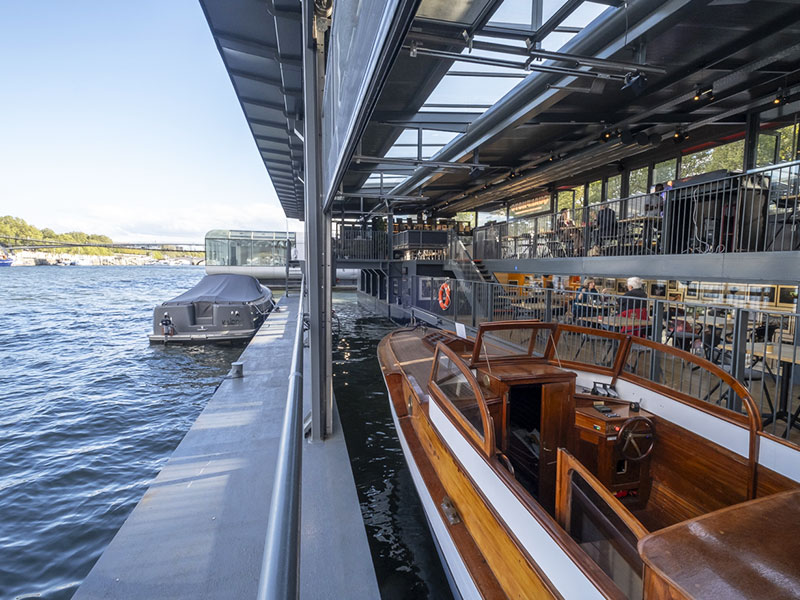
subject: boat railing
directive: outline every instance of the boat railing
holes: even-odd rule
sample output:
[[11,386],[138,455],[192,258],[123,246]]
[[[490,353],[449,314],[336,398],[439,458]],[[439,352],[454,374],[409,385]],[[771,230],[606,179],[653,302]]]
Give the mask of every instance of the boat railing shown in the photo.
[[303,384],[304,311],[305,276],[302,278],[298,302],[298,311],[286,405],[278,452],[269,513],[269,518],[258,591],[258,600],[265,600],[277,598],[290,599],[299,597],[300,525],[302,447],[303,434],[302,419]]
[[[557,358],[566,364],[573,361],[592,366],[595,372],[611,374],[617,353],[605,339],[608,333],[617,333],[685,351],[694,357],[705,359],[746,388],[757,408],[758,419],[767,434],[793,441],[800,426],[800,393],[796,365],[800,363],[800,314],[786,310],[754,308],[752,304],[715,304],[712,298],[701,300],[668,300],[669,289],[664,290],[664,297],[633,298],[614,293],[582,294],[576,291],[418,276],[403,276],[390,288],[398,291],[389,301],[443,321],[447,320],[476,329],[483,322],[531,320],[588,328],[581,333],[570,332],[566,326],[556,348]],[[711,405],[724,407],[745,416],[745,407],[740,396],[694,363],[637,342],[630,350],[620,372],[624,379],[639,377],[675,389]],[[438,300],[438,289],[445,282],[449,284],[451,303],[444,309]],[[521,343],[520,334],[512,329],[508,333],[498,332],[492,334],[510,344]],[[533,352],[541,357],[545,352],[547,339],[545,333],[538,333]]]
[[[723,368],[699,356],[661,343],[623,333],[582,326],[529,321],[525,322],[504,321],[481,324],[476,335],[470,366],[479,366],[495,360],[514,360],[536,356],[534,349],[540,332],[550,337],[542,357],[551,363],[580,371],[610,376],[612,384],[621,379],[664,395],[746,429],[749,437],[748,464],[750,473],[748,481],[748,497],[754,497],[758,456],[758,436],[762,429],[761,415],[755,402],[745,386]],[[484,354],[487,337],[507,341],[524,351],[503,356]],[[516,343],[502,334],[530,341],[526,344]]]

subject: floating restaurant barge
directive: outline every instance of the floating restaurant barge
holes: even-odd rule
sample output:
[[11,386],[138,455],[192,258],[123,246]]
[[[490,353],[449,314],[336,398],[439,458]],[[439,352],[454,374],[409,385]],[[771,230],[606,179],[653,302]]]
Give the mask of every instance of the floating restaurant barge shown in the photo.
[[[616,578],[641,560],[647,597],[729,597],[719,578],[680,579],[668,556],[711,557],[682,523],[718,531],[732,518],[743,526],[720,539],[721,554],[747,538],[762,557],[781,549],[775,522],[796,530],[797,497],[777,494],[799,478],[793,457],[800,439],[800,333],[797,298],[800,281],[800,69],[800,4],[781,0],[569,0],[517,2],[510,0],[391,0],[386,2],[270,0],[266,2],[199,0],[286,217],[303,220],[307,290],[309,435],[317,451],[338,433],[331,381],[331,293],[337,268],[359,269],[359,300],[367,310],[457,333],[395,333],[382,349],[400,435],[413,457],[415,438],[453,464],[436,472],[442,486],[425,509],[461,536],[471,568],[454,575],[454,591],[470,596],[640,597],[636,576]],[[593,390],[620,396],[602,402],[622,416],[635,401],[656,425],[652,454],[640,461],[620,461],[603,412],[595,414]],[[585,504],[586,519],[597,511],[628,528],[613,545],[623,562],[590,566],[565,499],[582,495],[605,501]],[[484,323],[502,321],[526,323],[554,337],[503,366],[473,353]],[[474,394],[479,420],[458,417],[437,390],[433,356],[449,358]],[[540,466],[529,457],[535,440],[517,430],[516,387],[526,385],[538,401]],[[276,551],[264,577],[276,597],[295,597],[296,554]],[[569,557],[562,567],[543,565],[518,526],[533,521]],[[776,559],[772,588],[778,596],[797,597],[796,570]],[[299,538],[297,514],[277,509],[269,524],[289,541]],[[755,540],[764,510],[775,514],[768,539]],[[285,436],[284,459],[300,440],[297,421]],[[505,572],[495,564],[498,544],[515,560]],[[495,490],[516,490],[506,503],[490,506]],[[491,530],[476,530],[475,522],[495,524],[496,544],[484,544]],[[741,587],[740,597],[763,597],[765,588]],[[739,562],[709,567],[722,579]],[[468,455],[459,481],[444,478]],[[483,442],[476,440],[466,422],[483,426]],[[286,482],[276,486],[278,500],[291,496]],[[690,389],[671,387],[684,382],[715,381]],[[502,480],[484,489],[480,473]],[[398,349],[403,337],[416,344],[413,351]],[[409,387],[398,397],[397,372]],[[581,353],[602,352],[593,364]],[[420,461],[419,476],[434,480]]]

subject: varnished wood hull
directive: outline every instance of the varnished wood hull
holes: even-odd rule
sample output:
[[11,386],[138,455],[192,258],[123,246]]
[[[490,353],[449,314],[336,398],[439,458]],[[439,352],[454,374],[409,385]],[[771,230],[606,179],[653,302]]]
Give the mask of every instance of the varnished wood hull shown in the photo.
[[[397,433],[416,488],[456,597],[471,598],[623,598],[618,588],[565,530],[564,519],[545,505],[553,500],[540,493],[540,503],[533,499],[498,458],[465,432],[464,422],[448,411],[432,391],[438,389],[430,377],[435,354],[429,350],[397,356],[390,342],[391,334],[379,345],[379,355]],[[677,522],[747,500],[749,494],[766,495],[797,487],[800,473],[797,450],[760,434],[756,437],[758,478],[750,484],[749,439],[741,421],[713,418],[703,406],[695,406],[627,381],[618,381],[618,387],[628,397],[641,399],[642,406],[664,419],[656,473],[659,484],[652,490],[661,511],[651,522],[657,525],[648,530],[635,520],[653,515],[628,515],[638,528],[638,539],[665,525],[658,517]],[[581,387],[604,376],[578,370],[571,373],[572,379],[557,380],[551,371],[547,373],[551,388],[568,399],[574,394],[576,377]],[[563,413],[550,415],[563,425],[562,443],[577,435],[575,418]],[[489,387],[482,388],[493,419],[505,419],[508,398],[494,405]],[[496,430],[488,436],[487,446],[506,449],[505,434]],[[703,439],[704,459],[699,461],[688,450]],[[718,472],[712,486],[707,485],[709,468]],[[499,376],[502,367],[494,366],[494,375]],[[661,597],[653,591],[646,600]]]

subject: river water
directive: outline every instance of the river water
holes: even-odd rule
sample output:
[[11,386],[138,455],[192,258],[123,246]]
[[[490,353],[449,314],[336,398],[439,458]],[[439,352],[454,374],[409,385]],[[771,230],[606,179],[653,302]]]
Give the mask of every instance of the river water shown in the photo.
[[[188,289],[204,275],[202,267],[45,267],[0,269],[0,561],[0,599],[42,598],[56,600],[70,598],[202,410],[242,348],[213,346],[167,347],[149,344],[153,306]],[[335,305],[342,326],[335,344],[335,387],[383,600],[406,598],[449,598],[449,592],[395,434],[375,353],[378,340],[394,326],[387,320],[366,316],[357,307],[354,294],[336,294]]]
[[377,357],[377,343],[388,333],[397,326],[387,319],[365,313],[358,307],[354,293],[336,293],[333,306],[339,321],[339,334],[334,341],[334,391],[342,422],[379,585],[383,600],[418,599],[449,599],[451,594],[418,497],[398,440],[390,411],[388,398]]

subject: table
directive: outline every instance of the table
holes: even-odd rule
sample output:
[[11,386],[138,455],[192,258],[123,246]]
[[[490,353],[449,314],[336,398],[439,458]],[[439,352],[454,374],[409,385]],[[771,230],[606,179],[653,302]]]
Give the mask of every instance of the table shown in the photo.
[[[778,420],[787,421],[787,428],[784,435],[788,434],[789,424],[790,399],[792,387],[793,371],[794,365],[800,364],[800,347],[785,343],[755,343],[747,348],[747,352],[755,357],[760,357],[764,362],[765,368],[774,376],[766,363],[766,359],[780,361],[780,376],[781,380],[779,394],[778,410],[768,417],[762,425],[767,425]],[[800,405],[792,416],[791,426],[800,429],[799,417],[800,419]]]
[[612,331],[617,331],[624,328],[639,329],[648,328],[653,325],[651,319],[643,319],[624,317],[617,315],[606,316],[600,315],[590,317],[585,317],[580,320],[598,324],[604,329]]
[[655,215],[644,215],[631,217],[618,221],[626,230],[622,235],[626,245],[631,247],[635,246],[636,228],[641,228],[639,233],[642,244],[643,251],[646,253],[652,253],[658,246],[658,236],[660,232],[660,223],[663,217]]

